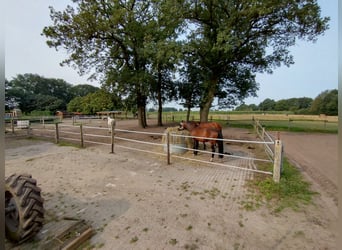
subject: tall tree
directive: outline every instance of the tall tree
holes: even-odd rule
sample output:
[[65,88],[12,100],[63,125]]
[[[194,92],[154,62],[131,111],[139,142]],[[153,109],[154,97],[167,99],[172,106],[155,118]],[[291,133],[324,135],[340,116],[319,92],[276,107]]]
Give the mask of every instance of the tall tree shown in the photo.
[[194,57],[188,56],[184,57],[182,66],[180,69],[180,77],[179,81],[177,85],[177,89],[179,100],[181,100],[183,107],[187,109],[186,121],[189,121],[191,108],[199,106],[201,94],[204,94],[201,88],[203,81],[203,73],[200,68],[196,63]]
[[293,59],[289,51],[289,47],[293,46],[298,38],[308,41],[313,41],[327,29],[329,17],[320,18],[320,8],[315,0],[285,0],[281,1],[273,0],[254,1],[248,0],[233,1],[209,0],[184,0],[182,8],[192,31],[188,34],[188,43],[189,51],[198,58],[202,71],[207,73],[203,86],[205,95],[202,96],[200,106],[200,121],[207,121],[209,110],[215,97],[220,96],[220,104],[228,106],[237,100],[241,100],[251,95],[255,95],[258,85],[255,80],[255,73],[260,72],[271,73],[273,69],[283,64],[287,66],[293,63]]
[[153,80],[151,83],[151,99],[158,104],[158,125],[162,127],[162,113],[163,109],[162,104],[166,101],[171,101],[176,95],[175,89],[174,72],[175,74],[177,64],[181,56],[181,43],[176,41],[177,37],[177,31],[181,26],[183,20],[179,15],[179,11],[175,7],[172,1],[167,0],[165,1],[155,1],[154,7],[151,11],[154,17],[151,23],[152,30],[146,40],[145,50],[148,55],[151,75],[153,76]]
[[47,44],[57,49],[64,48],[69,52],[70,56],[62,63],[77,66],[81,75],[95,69],[95,73],[91,77],[99,77],[105,84],[114,90],[122,93],[123,98],[135,99],[138,112],[139,124],[142,128],[147,125],[146,118],[146,105],[147,99],[150,93],[150,82],[154,80],[150,70],[151,64],[149,55],[150,43],[158,27],[156,25],[157,20],[154,11],[159,6],[161,1],[148,0],[144,1],[130,0],[116,0],[112,1],[104,0],[74,0],[76,7],[69,6],[63,11],[55,11],[51,6],[50,11],[51,18],[54,22],[54,25],[44,28],[43,33],[48,39]]

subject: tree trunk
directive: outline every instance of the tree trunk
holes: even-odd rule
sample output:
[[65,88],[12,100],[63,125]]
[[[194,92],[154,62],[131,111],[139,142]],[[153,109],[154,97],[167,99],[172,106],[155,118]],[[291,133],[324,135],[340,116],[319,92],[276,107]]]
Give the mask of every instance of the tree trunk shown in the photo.
[[163,126],[162,121],[162,92],[161,94],[162,90],[162,82],[161,84],[162,78],[160,70],[158,73],[158,126]]
[[140,127],[145,128],[147,126],[146,117],[146,97],[141,94],[142,93],[137,93],[137,97],[138,115],[138,119],[139,125]]
[[190,118],[191,107],[189,106],[188,106],[186,118],[186,122],[189,122]]
[[208,118],[209,112],[210,109],[215,96],[215,92],[217,81],[218,83],[217,79],[211,79],[207,95],[200,106],[200,122],[208,122]]
[[146,123],[144,117],[145,117],[144,113],[144,109],[141,105],[139,108],[138,106],[138,118],[139,126],[143,128],[147,127],[146,126]]

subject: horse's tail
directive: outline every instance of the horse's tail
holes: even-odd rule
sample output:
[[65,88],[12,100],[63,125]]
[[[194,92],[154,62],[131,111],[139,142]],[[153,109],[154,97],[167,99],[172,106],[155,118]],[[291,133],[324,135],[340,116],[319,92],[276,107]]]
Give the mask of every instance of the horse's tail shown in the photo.
[[[218,140],[217,142],[218,144],[219,158],[223,158],[224,147],[223,140]],[[223,139],[222,130],[219,130],[218,133],[218,139]]]

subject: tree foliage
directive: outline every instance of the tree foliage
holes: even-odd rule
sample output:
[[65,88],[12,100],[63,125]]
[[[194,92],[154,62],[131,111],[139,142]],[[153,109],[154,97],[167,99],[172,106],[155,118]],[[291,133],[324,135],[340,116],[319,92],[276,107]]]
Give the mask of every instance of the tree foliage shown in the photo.
[[332,115],[338,115],[338,92],[337,88],[332,90],[326,90],[322,92],[314,99],[308,97],[296,98],[283,99],[276,101],[272,100],[274,99],[267,98],[263,101],[258,104],[260,105],[250,104],[251,105],[242,104],[235,108],[236,111],[289,111],[300,114],[313,114],[317,115],[321,114]]
[[74,97],[80,97],[88,95],[88,94],[96,92],[100,88],[87,84],[79,84],[71,87],[71,95]]
[[234,105],[236,100],[242,100],[248,96],[255,95],[258,85],[255,80],[255,72],[266,72],[271,73],[273,69],[283,64],[287,66],[293,63],[293,59],[289,52],[289,47],[294,45],[297,39],[303,39],[312,42],[328,28],[327,23],[329,19],[320,17],[320,9],[316,1],[310,0],[304,0],[294,1],[290,0],[278,1],[274,0],[256,1],[245,0],[237,1],[203,0],[191,1],[184,1],[183,9],[185,17],[194,27],[188,38],[189,53],[196,58],[206,75],[203,84],[205,95],[201,97],[200,107],[201,111],[201,120],[207,120],[209,109],[215,97],[219,97],[221,106]]
[[86,84],[76,85],[72,85],[61,79],[47,78],[34,74],[23,74],[16,77],[9,81],[6,80],[6,105],[7,109],[12,109],[16,107],[20,108],[25,113],[29,113],[33,111],[46,111],[53,113],[59,110],[67,110],[67,104],[75,97],[81,97],[98,90],[99,88]]
[[49,39],[46,44],[57,49],[65,48],[71,56],[62,63],[77,66],[81,74],[94,70],[92,77],[100,78],[104,84],[118,93],[122,93],[122,99],[135,99],[138,112],[139,122],[142,127],[147,126],[145,109],[148,97],[152,97],[150,93],[159,88],[152,88],[153,81],[162,84],[156,77],[160,74],[166,75],[167,69],[170,63],[170,55],[162,51],[170,51],[167,41],[172,41],[173,28],[178,26],[173,24],[174,19],[159,15],[170,6],[171,1],[155,1],[151,0],[143,1],[128,0],[124,1],[106,1],[74,0],[76,8],[69,6],[63,11],[56,11],[51,7],[50,15],[54,22],[54,26],[44,27],[43,34]]
[[80,112],[83,114],[94,114],[99,111],[105,111],[112,110],[118,106],[115,107],[115,104],[118,105],[111,94],[108,92],[102,89],[99,90],[93,93],[89,93],[88,95],[81,97],[76,97],[72,100],[69,103],[67,109],[70,112]]
[[[48,45],[57,49],[66,49],[70,56],[62,63],[76,66],[81,74],[94,71],[93,77],[102,78],[103,84],[120,94],[123,100],[135,100],[140,125],[146,127],[145,105],[148,99],[157,99],[161,110],[161,102],[168,99],[167,90],[174,88],[170,77],[178,60],[196,62],[196,67],[201,71],[199,102],[201,121],[206,121],[214,98],[218,98],[220,107],[228,107],[236,104],[249,96],[255,96],[258,89],[258,84],[255,79],[255,73],[271,73],[273,69],[282,65],[290,66],[294,61],[288,49],[295,44],[297,39],[313,41],[327,29],[329,18],[320,16],[320,9],[316,0],[281,1],[273,0],[256,1],[246,0],[234,1],[222,0],[148,0],[144,1],[132,0],[73,0],[75,7],[69,6],[63,11],[57,11],[52,8],[50,14],[54,24],[44,28],[43,33],[48,39]],[[177,51],[183,51],[181,57]]]
[[332,90],[326,90],[321,93],[314,99],[310,109],[311,113],[316,114],[337,115],[338,115],[338,91],[339,90],[336,89]]
[[275,109],[276,102],[272,99],[268,98],[267,97],[264,101],[259,104],[259,109],[262,111],[270,111]]
[[13,101],[9,108],[13,108],[13,104],[19,107],[24,113],[28,113],[34,110],[42,110],[49,111],[53,112],[59,109],[65,110],[67,104],[72,98],[72,94],[71,89],[72,85],[68,83],[61,79],[45,78],[36,74],[22,74],[24,75],[19,75],[8,82],[6,89],[6,98]]
[[191,108],[200,106],[200,98],[203,93],[202,85],[203,81],[203,77],[201,69],[196,63],[196,61],[191,61],[195,58],[189,57],[183,59],[183,65],[179,70],[180,74],[180,78],[176,85],[179,100],[180,100],[183,107],[187,109],[187,113],[186,120],[189,121],[190,114]]

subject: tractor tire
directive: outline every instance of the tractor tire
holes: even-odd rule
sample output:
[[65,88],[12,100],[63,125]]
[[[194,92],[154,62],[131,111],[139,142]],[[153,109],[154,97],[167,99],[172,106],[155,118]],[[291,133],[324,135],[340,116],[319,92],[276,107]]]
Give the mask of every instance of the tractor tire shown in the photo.
[[17,243],[21,243],[31,238],[37,234],[43,226],[44,216],[43,199],[41,196],[41,189],[36,185],[37,183],[35,179],[33,179],[31,175],[20,175],[14,174],[6,179],[5,184],[5,228],[6,238]]

